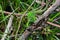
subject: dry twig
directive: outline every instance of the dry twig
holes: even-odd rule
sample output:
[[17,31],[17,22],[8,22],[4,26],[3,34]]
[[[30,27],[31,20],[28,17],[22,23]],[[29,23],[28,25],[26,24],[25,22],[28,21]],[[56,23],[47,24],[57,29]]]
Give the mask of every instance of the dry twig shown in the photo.
[[47,24],[49,24],[53,26],[57,26],[56,27],[60,28],[60,25],[52,23],[53,22],[47,22]]
[[19,39],[20,40],[25,40],[28,36],[29,34],[30,36],[31,31],[33,31],[40,22],[41,20],[47,17],[48,17],[48,15],[52,12],[59,6],[60,6],[60,0],[56,0],[56,2],[49,8],[48,9],[48,10],[43,13],[39,18],[39,19],[34,22],[34,25],[31,26],[26,30],[25,31]]
[[9,32],[11,32],[12,23],[13,19],[13,18],[12,14],[11,17],[9,19],[8,24],[5,30],[4,35],[3,35],[1,40],[5,40],[6,37]]

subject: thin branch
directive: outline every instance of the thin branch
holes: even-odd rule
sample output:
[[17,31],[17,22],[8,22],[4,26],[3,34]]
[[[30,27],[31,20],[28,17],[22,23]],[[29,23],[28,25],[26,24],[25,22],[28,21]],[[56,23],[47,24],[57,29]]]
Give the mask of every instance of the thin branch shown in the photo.
[[56,27],[60,28],[60,25],[52,23],[53,22],[47,22],[47,24],[49,24],[53,26],[57,26]]
[[[2,12],[7,15],[13,14],[11,13],[13,12],[1,11],[0,9],[0,13],[2,13]],[[23,14],[18,13],[14,13],[15,16],[21,16]]]
[[[60,25],[47,21],[46,23],[53,26],[60,28]],[[33,30],[39,30],[43,29],[43,27],[39,27],[35,29]]]
[[9,19],[8,24],[4,33],[4,35],[3,35],[1,40],[5,40],[5,39],[7,35],[11,30],[13,18],[12,14],[11,17]]

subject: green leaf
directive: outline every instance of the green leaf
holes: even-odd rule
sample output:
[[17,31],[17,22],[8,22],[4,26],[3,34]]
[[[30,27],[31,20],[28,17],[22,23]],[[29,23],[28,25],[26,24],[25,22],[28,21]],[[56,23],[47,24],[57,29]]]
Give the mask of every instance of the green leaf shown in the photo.
[[1,22],[0,20],[0,23],[6,21],[4,20],[8,20],[6,19],[11,15],[6,16]]
[[34,22],[36,19],[35,13],[33,12],[28,12],[27,16],[28,15],[27,17],[30,22]]
[[59,13],[55,13],[57,14],[51,18],[50,21],[52,21],[53,23],[53,21],[56,17],[60,15],[60,11]]
[[2,10],[2,6],[0,4],[0,10]]
[[33,23],[36,19],[35,13],[33,12],[28,12],[27,17],[28,21],[27,19],[26,27],[29,27],[27,26],[31,25],[31,23]]

